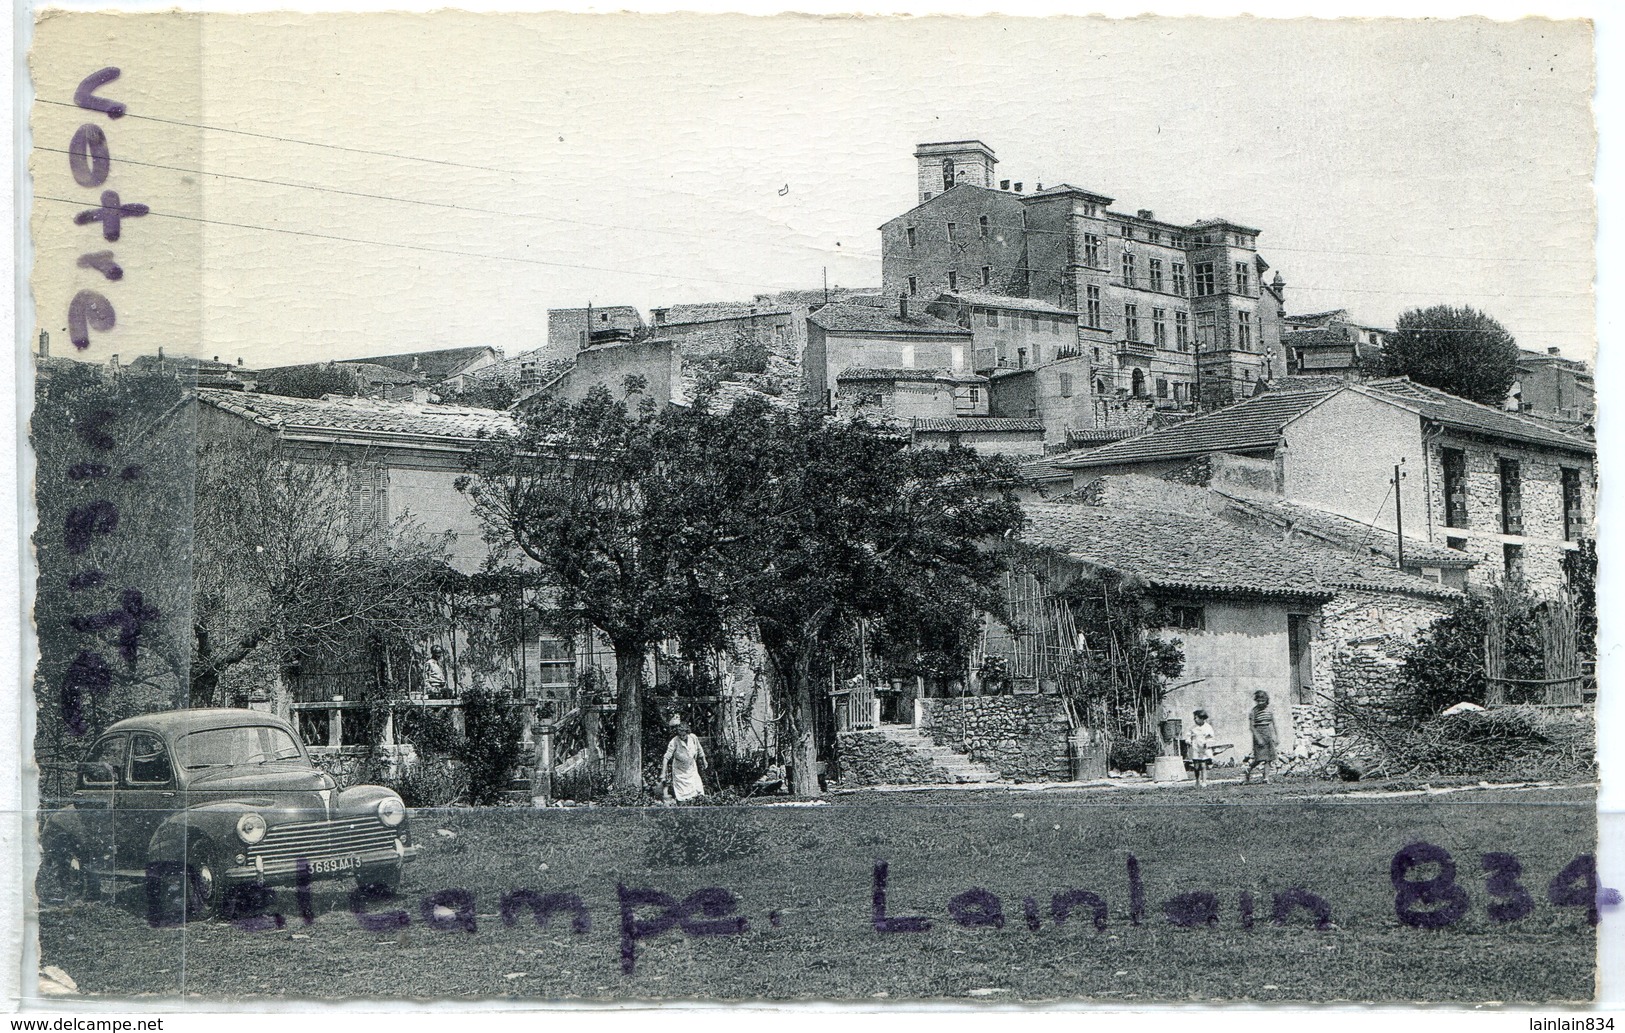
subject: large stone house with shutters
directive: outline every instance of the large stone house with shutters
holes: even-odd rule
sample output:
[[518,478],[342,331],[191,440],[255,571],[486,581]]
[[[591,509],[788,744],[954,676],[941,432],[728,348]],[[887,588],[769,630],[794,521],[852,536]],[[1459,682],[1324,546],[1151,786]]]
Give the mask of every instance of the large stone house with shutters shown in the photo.
[[[463,471],[463,458],[480,434],[512,433],[515,424],[509,414],[493,410],[426,403],[331,396],[314,400],[234,391],[199,390],[196,395],[196,428],[199,439],[216,441],[262,437],[275,440],[292,461],[326,465],[342,471],[352,517],[374,528],[393,528],[405,517],[429,534],[449,536],[448,564],[473,586],[489,552],[469,496],[456,490],[455,480]],[[517,695],[538,698],[564,698],[575,688],[581,671],[592,665],[613,673],[613,653],[595,635],[572,645],[539,627],[527,628],[514,647],[505,679]],[[319,657],[301,665],[288,686],[293,701],[368,696],[378,689],[376,672],[353,657]],[[472,676],[463,662],[469,639],[458,627],[457,606],[468,616],[480,602],[476,588],[445,599],[451,630],[420,648],[442,647],[452,690],[472,688]],[[415,671],[402,671],[403,684],[381,687],[394,691],[414,689]]]
[[1034,471],[1062,490],[1111,473],[1146,473],[1258,496],[1277,498],[1371,525],[1375,534],[1406,548],[1405,567],[1447,584],[1449,576],[1422,546],[1441,547],[1475,562],[1468,583],[1516,578],[1541,595],[1555,593],[1566,583],[1565,560],[1592,531],[1596,494],[1595,449],[1592,441],[1555,430],[1543,422],[1473,402],[1398,377],[1363,383],[1270,392],[1182,423],[1097,448],[1050,458]]
[[1221,218],[1185,224],[1158,219],[1150,209],[1119,210],[1112,197],[1069,184],[1026,186],[996,173],[993,149],[977,139],[920,144],[917,149],[916,205],[882,225],[882,282],[888,299],[905,293],[928,301],[967,292],[1033,302],[1035,315],[1068,314],[1069,346],[1092,367],[1077,378],[1096,402],[1139,397],[1172,408],[1213,408],[1250,395],[1256,383],[1286,373],[1280,338],[1285,284],[1259,253],[1259,229]]

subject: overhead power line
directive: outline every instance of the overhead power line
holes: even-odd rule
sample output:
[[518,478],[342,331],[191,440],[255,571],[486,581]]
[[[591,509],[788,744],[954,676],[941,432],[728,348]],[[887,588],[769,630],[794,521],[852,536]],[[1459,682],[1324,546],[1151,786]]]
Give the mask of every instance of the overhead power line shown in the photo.
[[[321,142],[172,119],[126,111],[122,117],[199,129],[209,131],[276,141],[359,154],[366,154],[416,162],[514,175],[519,174],[512,170],[453,161]],[[74,103],[38,98],[37,103],[73,108],[79,107]]]
[[[136,166],[266,185],[270,185],[447,210],[560,223],[600,229],[618,229],[632,232],[661,234],[711,241],[720,240],[719,235],[649,226],[633,226],[575,219],[538,213],[495,209],[446,202],[425,200],[274,179],[261,178],[123,158],[113,158],[109,160]],[[813,244],[785,244],[786,248],[879,258],[879,252],[867,252],[860,249],[831,249]],[[36,145],[34,149],[51,153],[70,154],[68,149]]]
[[[357,238],[319,232],[241,223],[149,210],[147,216],[242,229],[275,233],[371,246],[450,255],[454,256],[541,266],[603,272],[621,275],[729,285],[770,291],[780,289],[776,285],[679,274],[614,268],[504,255],[495,255],[454,249]],[[36,194],[36,199],[84,207],[84,200],[73,200]]]

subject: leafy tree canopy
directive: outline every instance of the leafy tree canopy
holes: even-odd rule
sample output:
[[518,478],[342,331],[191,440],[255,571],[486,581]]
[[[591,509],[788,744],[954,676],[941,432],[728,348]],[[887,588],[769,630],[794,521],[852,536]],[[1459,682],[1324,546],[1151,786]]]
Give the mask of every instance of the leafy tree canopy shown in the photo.
[[1503,403],[1517,377],[1518,344],[1496,319],[1474,308],[1440,305],[1407,311],[1400,316],[1394,331],[1385,337],[1383,353],[1387,374],[1407,376],[1419,383],[1485,404],[1498,406]]

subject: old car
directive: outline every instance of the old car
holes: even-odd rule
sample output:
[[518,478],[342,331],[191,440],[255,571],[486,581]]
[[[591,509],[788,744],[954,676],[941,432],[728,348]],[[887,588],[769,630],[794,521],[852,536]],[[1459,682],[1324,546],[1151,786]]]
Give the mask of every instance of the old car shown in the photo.
[[233,887],[305,884],[318,879],[353,878],[360,884],[396,888],[405,862],[414,857],[405,805],[392,789],[374,784],[339,788],[333,778],[315,765],[291,725],[264,712],[234,709],[189,709],[148,714],[117,722],[96,739],[77,766],[75,788],[65,806],[50,813],[41,832],[42,864],[38,886],[42,902],[92,897],[127,880],[146,884],[149,907],[190,918],[215,914],[233,895]]

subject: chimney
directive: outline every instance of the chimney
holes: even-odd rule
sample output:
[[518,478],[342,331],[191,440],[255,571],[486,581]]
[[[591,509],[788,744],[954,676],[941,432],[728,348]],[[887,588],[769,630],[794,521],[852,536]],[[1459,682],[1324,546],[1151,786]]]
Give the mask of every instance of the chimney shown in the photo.
[[157,357],[160,362],[163,362],[164,356],[163,347],[159,345],[157,352]]
[[1547,350],[1547,354],[1553,356],[1557,356],[1561,354],[1559,346],[1548,346]]
[[119,370],[120,366],[119,357],[118,353],[114,353],[109,356],[107,365],[109,370],[115,372]]
[[1013,183],[1013,192],[1020,194],[1023,189],[1023,185],[1020,181]]
[[1043,192],[1043,185],[1041,182],[1037,182],[1035,188],[1036,192]]
[[242,367],[244,364],[242,357],[238,357],[235,364],[239,367]]
[[50,353],[49,350],[49,334],[47,330],[41,329],[38,342],[38,355],[42,358],[48,358]]
[[214,355],[216,356],[213,356],[213,362],[218,364],[220,360],[218,355]]
[[1011,187],[1011,181],[1008,179],[1000,180],[999,189],[1003,191],[1009,191]]
[[1148,209],[1139,209],[1137,212],[1137,217],[1144,220],[1154,220],[1155,216],[1153,211]]
[[904,291],[899,291],[899,317],[905,320],[909,318],[909,306],[907,293]]

